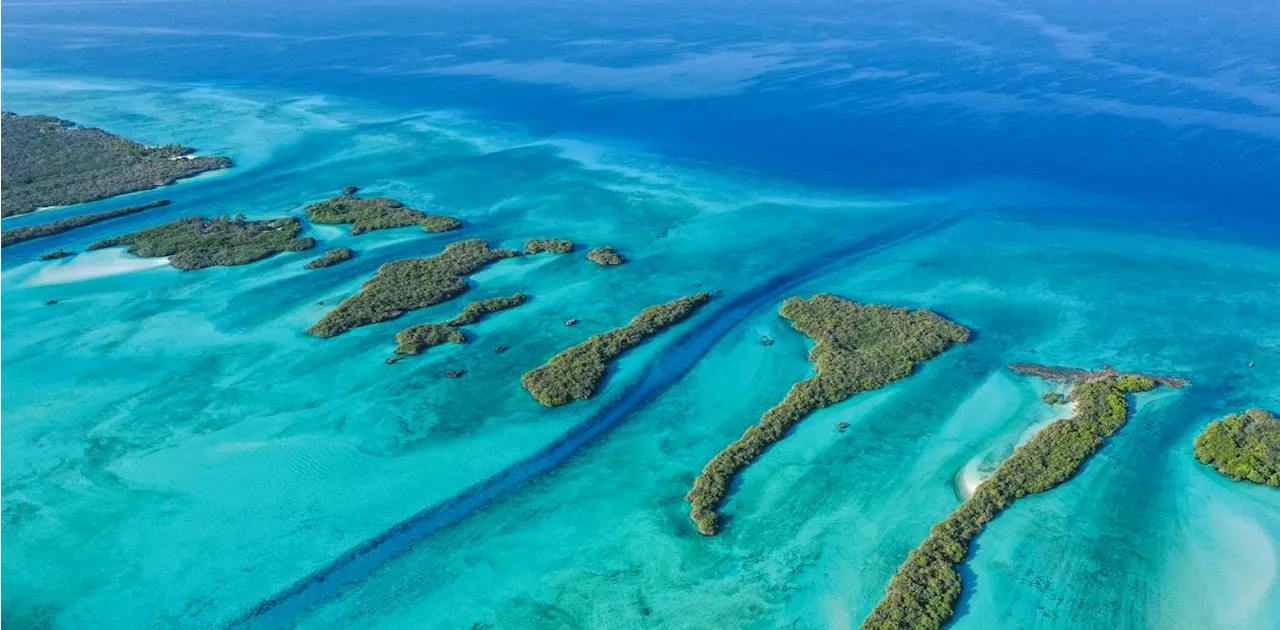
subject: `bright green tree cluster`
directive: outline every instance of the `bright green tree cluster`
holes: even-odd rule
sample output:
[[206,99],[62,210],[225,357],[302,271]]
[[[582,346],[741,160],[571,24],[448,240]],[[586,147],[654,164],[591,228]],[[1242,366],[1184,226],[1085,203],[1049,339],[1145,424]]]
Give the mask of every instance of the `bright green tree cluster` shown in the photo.
[[1237,415],[1231,415],[1210,424],[1195,442],[1194,454],[1198,461],[1214,467],[1221,473],[1237,481],[1247,480],[1254,483],[1280,487],[1280,422],[1275,415],[1261,409],[1249,409]]
[[281,252],[307,250],[315,245],[314,238],[297,238],[302,229],[300,220],[292,217],[257,221],[250,221],[239,215],[234,218],[227,216],[208,218],[190,217],[130,234],[97,242],[87,247],[88,250],[125,245],[131,254],[143,257],[169,257],[170,264],[181,270],[196,270],[214,266],[230,266],[247,264]]
[[408,311],[439,304],[457,297],[470,289],[464,277],[495,261],[521,255],[517,251],[491,248],[483,239],[470,239],[449,244],[442,253],[432,257],[393,261],[382,265],[375,276],[364,283],[360,291],[342,302],[306,331],[318,337],[326,338],[341,334],[357,327],[393,319]]
[[648,307],[642,311],[626,326],[593,336],[586,341],[562,351],[550,359],[548,363],[524,374],[522,380],[524,387],[542,404],[552,407],[590,398],[605,375],[609,362],[627,350],[638,345],[648,338],[686,319],[698,308],[710,300],[710,295],[706,292],[680,298],[667,303]]
[[72,122],[42,115],[20,115],[4,112],[0,126],[4,150],[0,155],[0,168],[4,178],[0,215],[5,217],[32,212],[41,207],[71,205],[154,188],[206,171],[230,167],[232,162],[226,157],[197,157],[189,155],[193,150],[179,145],[147,146],[129,141],[99,129],[78,127]]
[[691,517],[704,535],[715,535],[719,525],[717,510],[728,493],[734,477],[770,446],[784,437],[790,428],[812,412],[844,400],[861,392],[878,388],[910,375],[917,364],[937,356],[954,344],[967,342],[969,330],[931,311],[859,304],[824,292],[808,300],[796,297],[786,300],[781,310],[782,317],[793,321],[793,327],[816,341],[809,358],[816,363],[817,376],[795,384],[783,401],[768,411],[759,423],[748,428],[741,438],[716,455],[704,468],[685,498],[692,503]]

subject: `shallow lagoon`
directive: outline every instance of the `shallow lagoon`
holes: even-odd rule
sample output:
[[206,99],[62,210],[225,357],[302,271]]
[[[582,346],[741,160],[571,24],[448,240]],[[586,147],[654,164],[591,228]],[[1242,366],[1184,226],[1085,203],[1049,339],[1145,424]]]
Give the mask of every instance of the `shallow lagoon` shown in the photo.
[[[1057,411],[1038,400],[1050,387],[1003,371],[1010,360],[1113,367],[1191,376],[1192,388],[1156,394],[1075,481],[1001,515],[976,544],[957,628],[1110,626],[1260,628],[1280,613],[1280,587],[1275,584],[1280,495],[1217,480],[1190,458],[1190,442],[1207,421],[1247,406],[1280,407],[1277,252],[1195,237],[1184,225],[1138,235],[1104,219],[1138,202],[1087,195],[1031,181],[981,181],[947,189],[853,196],[561,138],[539,138],[516,127],[437,112],[394,111],[359,102],[219,88],[90,81],[6,72],[6,108],[48,112],[150,142],[180,141],[237,160],[238,168],[164,189],[23,218],[16,225],[161,198],[173,206],[5,249],[3,279],[5,623],[68,627],[207,626],[224,624],[391,526],[505,470],[591,420],[662,365],[673,342],[701,331],[710,349],[691,368],[552,471],[432,535],[300,621],[304,626],[457,627],[848,627],[869,613],[902,558],[957,504],[955,477],[973,460],[1009,447]],[[912,378],[815,414],[750,468],[725,506],[729,521],[716,539],[697,536],[682,498],[701,466],[810,372],[804,339],[775,314],[783,297],[823,290],[854,299],[933,308],[979,332],[974,342],[940,357]],[[358,258],[332,269],[304,271],[313,252],[280,255],[251,266],[184,273],[103,251],[53,263],[32,262],[38,254],[197,213],[293,214],[347,184],[464,219],[463,232],[431,236],[413,227],[352,237],[339,227],[308,227],[323,248],[351,246]],[[572,238],[585,245],[574,257],[538,256],[500,262],[472,277],[474,289],[460,299],[326,341],[301,332],[389,259],[436,254],[451,239],[478,237],[506,247],[539,236]],[[690,321],[622,358],[597,399],[554,410],[541,409],[519,386],[519,374],[586,336],[623,324],[641,308],[701,289],[722,289],[724,296]],[[531,302],[473,326],[474,340],[385,366],[398,329],[454,316],[467,301],[525,291]],[[631,262],[608,270],[581,259],[588,246],[617,246]],[[719,328],[738,296],[755,296],[742,322]],[[466,378],[441,377],[461,366]]]

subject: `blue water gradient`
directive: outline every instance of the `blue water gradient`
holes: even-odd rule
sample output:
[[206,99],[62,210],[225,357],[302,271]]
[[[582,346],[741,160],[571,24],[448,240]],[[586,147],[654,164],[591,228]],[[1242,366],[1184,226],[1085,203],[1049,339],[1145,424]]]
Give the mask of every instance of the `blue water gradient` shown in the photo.
[[[1192,387],[1144,396],[1132,421],[1070,484],[1012,507],[974,545],[957,627],[1269,628],[1280,615],[1280,492],[1228,482],[1192,460],[1191,442],[1207,421],[1252,405],[1280,409],[1280,228],[1275,205],[1280,154],[1280,13],[1257,1],[1205,10],[1189,1],[1147,6],[1022,2],[682,3],[381,2],[356,10],[348,3],[47,0],[5,3],[3,108],[56,115],[153,144],[179,142],[234,159],[236,167],[157,190],[4,220],[4,228],[165,198],[173,205],[5,249],[0,263],[3,429],[3,624],[19,627],[507,627],[836,628],[860,624],[906,555],[1015,445],[1063,411],[1038,400],[1054,385],[1016,377],[1001,367],[1012,361],[1115,367],[1188,376]],[[746,471],[725,507],[726,529],[714,539],[696,535],[682,497],[703,464],[810,373],[806,340],[776,315],[785,296],[818,293],[938,310],[976,330],[974,341],[935,360],[911,378],[814,414]],[[463,233],[433,236],[408,227],[352,237],[340,226],[307,226],[320,247],[240,267],[185,273],[109,250],[43,263],[37,256],[193,214],[294,215],[347,184],[464,219]],[[512,247],[540,235],[618,247],[630,264],[603,269],[574,256],[506,259],[474,275],[466,297],[323,341],[302,331],[389,260],[434,254],[460,236]],[[566,346],[623,323],[647,305],[712,288],[724,293],[690,321],[623,356],[592,400],[545,410],[521,389],[518,376]],[[453,317],[466,301],[519,292],[530,302],[468,328],[473,340],[386,366],[398,329]],[[338,245],[356,249],[354,261],[307,272],[304,261]]]

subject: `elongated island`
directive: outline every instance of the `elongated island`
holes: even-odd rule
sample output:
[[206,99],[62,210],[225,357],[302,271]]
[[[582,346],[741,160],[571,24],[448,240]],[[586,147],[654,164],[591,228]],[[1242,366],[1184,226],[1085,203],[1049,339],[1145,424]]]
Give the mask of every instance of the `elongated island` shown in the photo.
[[354,196],[354,186],[352,192],[307,206],[305,211],[311,222],[319,224],[350,224],[352,236],[376,230],[397,228],[418,225],[428,232],[444,232],[462,229],[462,222],[454,217],[430,214],[408,207],[393,199],[383,197],[363,198]]
[[[1067,397],[1075,404],[1073,416],[1051,423],[1020,447],[946,519],[933,527],[929,537],[910,553],[890,583],[884,597],[861,626],[865,630],[939,630],[954,617],[964,583],[956,567],[967,559],[971,543],[995,517],[1022,497],[1047,491],[1067,481],[1127,422],[1131,411],[1127,395],[1151,390],[1163,382],[1186,384],[1186,380],[1120,373],[1105,367],[1102,371],[1070,370],[1074,383]],[[1017,372],[1061,379],[1063,367],[1046,371],[1028,370],[1023,366],[1009,366]]]
[[0,169],[4,174],[4,184],[0,204],[0,215],[5,217],[32,212],[44,207],[78,204],[158,187],[208,171],[231,167],[231,160],[225,157],[192,156],[193,149],[179,145],[147,146],[121,138],[100,129],[79,127],[70,121],[42,115],[21,115],[5,111],[0,116],[0,131],[4,149],[0,157]]
[[137,232],[93,243],[85,249],[94,250],[117,246],[127,246],[129,253],[141,257],[168,257],[171,265],[186,272],[216,266],[233,266],[251,263],[282,252],[303,251],[316,245],[312,237],[298,237],[302,230],[301,220],[291,217],[263,220],[247,220],[243,215],[206,218],[198,216],[186,218]]
[[432,257],[399,260],[383,264],[374,276],[365,282],[359,292],[346,299],[306,331],[310,334],[323,338],[333,337],[358,327],[393,319],[409,311],[439,304],[459,296],[470,289],[464,277],[496,261],[521,255],[519,251],[491,248],[486,240],[470,239],[449,244],[443,252]]
[[521,380],[523,385],[537,401],[551,408],[591,397],[606,374],[609,362],[658,333],[686,319],[696,310],[710,300],[710,294],[704,292],[645,308],[626,325],[592,337],[553,356],[547,363],[524,374]]
[[767,411],[759,423],[748,428],[742,437],[717,454],[703,469],[685,498],[692,504],[690,515],[700,533],[711,536],[719,530],[718,509],[728,493],[734,477],[774,443],[784,438],[790,428],[814,411],[844,400],[861,392],[878,388],[910,375],[918,364],[937,356],[955,344],[968,342],[970,331],[932,311],[861,304],[824,292],[809,299],[794,297],[785,301],[780,312],[783,317],[792,321],[794,328],[817,342],[809,357],[815,364],[817,376],[795,384],[781,403]]
[[420,325],[407,328],[399,332],[396,337],[398,345],[394,353],[416,355],[429,348],[448,343],[467,344],[467,338],[460,328],[467,325],[475,324],[489,314],[517,307],[525,303],[527,297],[522,293],[517,293],[509,297],[497,297],[468,304],[458,316],[446,322]]

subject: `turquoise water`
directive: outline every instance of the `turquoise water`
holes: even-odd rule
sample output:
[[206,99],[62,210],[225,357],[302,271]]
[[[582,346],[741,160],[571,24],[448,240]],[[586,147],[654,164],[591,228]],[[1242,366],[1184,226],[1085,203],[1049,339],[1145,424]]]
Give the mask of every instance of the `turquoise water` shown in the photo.
[[[274,621],[313,627],[850,627],[869,613],[905,554],[957,505],[966,479],[988,470],[1033,429],[1064,411],[1038,399],[1053,386],[1007,373],[1008,361],[1113,367],[1188,376],[1193,387],[1148,396],[1127,427],[1070,484],[1012,507],[979,540],[966,570],[967,593],[954,627],[1268,628],[1279,615],[1280,492],[1225,482],[1191,460],[1191,442],[1208,420],[1249,406],[1280,407],[1280,258],[1273,247],[1247,245],[1181,221],[1133,226],[1120,217],[1162,211],[1161,202],[1089,193],[1032,179],[974,179],[943,187],[836,189],[525,128],[456,111],[417,110],[344,97],[225,86],[79,78],[5,70],[6,110],[44,111],[150,143],[177,141],[235,159],[238,167],[160,190],[6,221],[6,227],[162,198],[175,201],[165,208],[4,249],[3,387],[4,621],[17,627],[214,627],[228,624],[319,574],[350,579],[335,598],[294,599]],[[684,494],[703,464],[811,372],[805,339],[775,315],[783,298],[822,291],[862,300],[935,309],[977,331],[974,342],[936,359],[911,378],[815,414],[744,473],[720,537],[701,538],[688,520]],[[246,266],[189,273],[144,264],[112,250],[38,263],[36,255],[195,213],[291,214],[347,185],[462,218],[468,225],[456,235],[429,235],[411,227],[351,237],[340,227],[308,226],[320,247]],[[565,255],[504,260],[474,275],[466,297],[324,341],[301,332],[388,260],[434,254],[453,238],[476,237],[507,247],[542,235],[619,248],[631,263],[605,269]],[[694,318],[621,358],[597,398],[550,411],[520,388],[518,375],[586,336],[621,325],[645,306],[709,288],[724,294]],[[518,292],[532,300],[471,327],[474,340],[384,366],[400,328],[450,318],[468,301]],[[317,272],[301,268],[319,250],[354,247],[354,261]],[[347,563],[373,540],[390,540],[406,550],[385,562]]]

